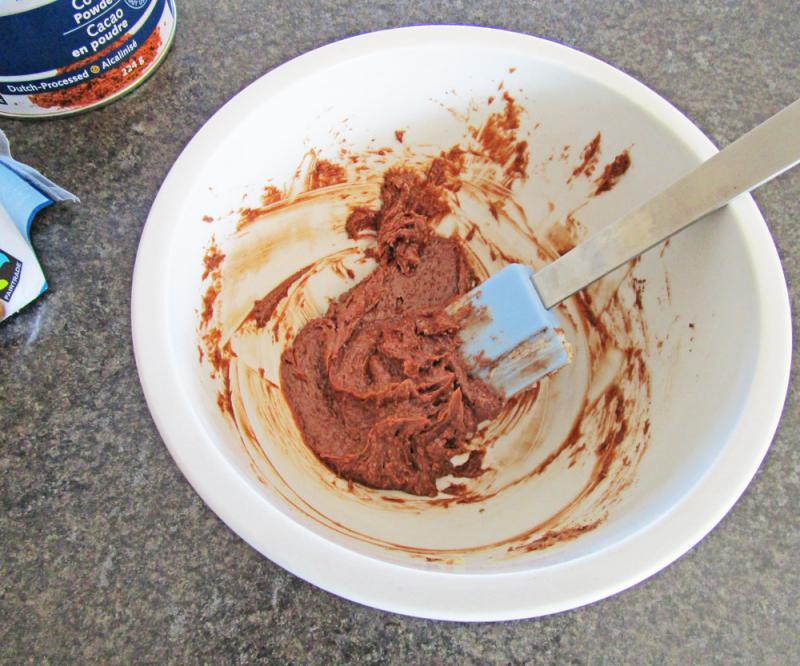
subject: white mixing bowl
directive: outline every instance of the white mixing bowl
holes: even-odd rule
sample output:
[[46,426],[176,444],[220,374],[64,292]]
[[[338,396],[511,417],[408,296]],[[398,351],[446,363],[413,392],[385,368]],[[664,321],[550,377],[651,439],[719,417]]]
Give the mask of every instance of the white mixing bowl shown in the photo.
[[[178,465],[209,506],[254,548],[298,576],[339,595],[375,607],[418,616],[458,620],[494,620],[530,617],[568,609],[608,596],[648,577],[687,551],[723,517],[755,474],[777,426],[788,382],[791,342],[788,298],[779,260],[768,229],[749,195],[644,256],[635,273],[641,285],[649,395],[638,396],[641,422],[626,435],[632,458],[639,442],[643,453],[625,487],[603,501],[581,502],[562,529],[602,517],[596,528],[546,547],[548,530],[533,531],[534,547],[509,548],[510,538],[547,521],[573,499],[588,471],[567,458],[483,501],[445,506],[425,499],[392,502],[399,495],[359,489],[349,493],[297,442],[262,434],[256,456],[216,404],[216,386],[198,359],[198,314],[202,298],[201,261],[213,233],[224,248],[226,221],[203,224],[203,216],[221,217],[242,205],[242,194],[255,197],[265,183],[286,184],[309,147],[334,156],[344,140],[355,151],[391,144],[398,128],[407,130],[403,148],[447,149],[463,136],[465,119],[502,85],[526,108],[531,134],[530,186],[518,194],[535,226],[534,207],[550,200],[562,214],[574,204],[575,186],[558,177],[558,156],[569,144],[573,163],[588,140],[602,131],[605,161],[628,148],[634,165],[614,190],[588,202],[577,215],[588,233],[608,223],[716,152],[714,146],[687,118],[649,89],[606,64],[562,46],[527,36],[481,28],[422,27],[388,31],[349,39],[308,53],[265,75],[226,104],[193,138],[165,180],[144,230],[134,273],[132,315],[136,360],[147,401],[158,428]],[[529,439],[539,444],[515,458],[509,450],[495,460],[512,481],[549,451],[548,432],[562,432],[575,413],[569,399],[581,369],[572,369],[551,381],[549,414]],[[315,248],[298,242],[263,264],[265,291],[291,274],[293,265]]]

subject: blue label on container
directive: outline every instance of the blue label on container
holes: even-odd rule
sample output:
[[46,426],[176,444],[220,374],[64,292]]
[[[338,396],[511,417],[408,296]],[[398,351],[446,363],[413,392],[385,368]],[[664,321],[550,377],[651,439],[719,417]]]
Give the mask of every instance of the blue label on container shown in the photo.
[[41,95],[63,90],[105,75],[112,69],[119,68],[118,81],[110,82],[101,89],[111,94],[115,83],[123,86],[141,76],[142,71],[134,71],[136,67],[147,68],[168,43],[170,34],[154,34],[161,27],[161,33],[174,28],[174,8],[172,0],[55,0],[38,7],[0,16],[0,97]]

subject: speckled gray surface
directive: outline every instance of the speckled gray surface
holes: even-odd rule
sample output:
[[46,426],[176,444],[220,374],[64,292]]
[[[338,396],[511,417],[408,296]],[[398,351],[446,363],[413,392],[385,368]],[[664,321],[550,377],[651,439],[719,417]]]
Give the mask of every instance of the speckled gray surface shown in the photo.
[[[340,38],[380,28],[423,23],[462,23],[502,27],[557,40],[594,55],[639,78],[678,106],[718,144],[725,144],[800,95],[800,15],[795,1],[685,2],[330,2],[265,3],[250,1],[179,0],[179,32],[172,53],[155,76],[137,92],[104,109],[69,119],[31,123],[0,119],[18,159],[29,162],[81,196],[82,204],[53,207],[39,216],[32,235],[52,290],[0,328],[0,658],[5,663],[255,662],[358,663],[797,663],[800,655],[796,634],[800,608],[800,527],[797,508],[800,460],[800,383],[791,387],[780,428],[765,462],[740,502],[710,535],[675,564],[633,589],[585,608],[538,620],[476,625],[423,621],[368,609],[319,591],[264,559],[232,533],[200,500],[173,463],[152,423],[138,383],[130,341],[129,290],[138,237],[163,176],[191,136],[223,102],[260,75],[297,54]],[[756,197],[780,248],[796,314],[800,293],[800,170],[762,188]],[[797,376],[799,354],[793,353],[793,375]]]

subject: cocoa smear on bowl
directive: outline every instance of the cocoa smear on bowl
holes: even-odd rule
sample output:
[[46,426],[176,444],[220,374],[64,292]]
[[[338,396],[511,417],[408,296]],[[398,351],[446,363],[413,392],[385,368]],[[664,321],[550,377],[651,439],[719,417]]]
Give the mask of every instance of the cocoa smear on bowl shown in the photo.
[[[436,155],[416,152],[403,133],[402,153],[395,155],[392,148],[341,154],[339,163],[319,159],[313,150],[285,197],[274,187],[265,188],[264,205],[242,209],[234,233],[224,244],[225,254],[213,243],[204,265],[208,285],[199,316],[202,363],[208,364],[219,386],[218,404],[240,435],[254,472],[264,464],[277,475],[268,452],[272,441],[286,448],[301,446],[297,421],[314,453],[306,452],[346,479],[343,486],[317,462],[316,472],[327,484],[367,502],[383,502],[400,510],[484,502],[543,473],[556,462],[590,467],[583,488],[555,514],[524,531],[470,550],[500,550],[513,553],[543,549],[574,538],[603,524],[608,507],[633,480],[636,466],[649,442],[649,374],[646,363],[647,327],[642,315],[641,286],[634,277],[635,261],[614,286],[604,281],[570,299],[558,313],[586,343],[588,380],[572,425],[560,443],[545,452],[538,450],[534,417],[543,410],[542,401],[558,400],[548,379],[488,412],[494,419],[462,429],[459,462],[435,465],[420,479],[387,485],[431,497],[382,493],[359,484],[379,485],[374,477],[335,461],[321,436],[316,447],[304,423],[314,411],[304,415],[290,396],[302,392],[303,375],[317,388],[323,379],[284,369],[252,367],[235,352],[237,341],[263,335],[293,360],[291,346],[310,336],[309,351],[326,343],[302,332],[311,320],[326,314],[306,290],[326,270],[342,279],[342,291],[380,273],[381,245],[373,233],[384,178],[398,169],[423,183],[435,168],[448,186],[436,194],[444,203],[430,228],[434,242],[455,245],[469,271],[463,287],[443,299],[464,291],[508,262],[547,264],[576,245],[585,233],[575,214],[590,199],[611,191],[632,165],[628,149],[601,166],[602,136],[599,131],[583,150],[578,164],[567,165],[565,183],[586,183],[584,202],[559,217],[552,201],[547,208],[552,218],[545,226],[531,224],[515,197],[515,188],[529,180],[530,147],[528,139],[519,137],[524,109],[505,91],[482,125],[466,126],[464,142]],[[256,269],[277,252],[287,251],[299,232],[297,225],[282,227],[275,221],[301,207],[341,206],[348,213],[332,224],[331,232],[351,242],[290,272],[278,283],[268,284],[246,312],[239,305],[235,318],[224,312],[223,302],[239,276]],[[351,536],[434,561],[450,561],[457,551],[424,548],[377,539],[335,522],[297,496],[281,492],[284,499],[307,516]],[[479,203],[494,222],[517,235],[514,246],[498,241],[487,223],[478,223],[461,206],[468,199]],[[511,479],[503,478],[503,461],[488,461],[488,454],[500,439],[505,442],[503,455],[509,464],[531,459],[524,472]],[[257,229],[274,229],[260,251],[245,248],[244,235]],[[569,145],[547,161],[569,162]],[[330,319],[316,319],[309,330],[328,330]],[[258,438],[256,431],[270,433],[270,442]],[[261,406],[253,413],[253,395]],[[603,376],[599,392],[593,386]]]

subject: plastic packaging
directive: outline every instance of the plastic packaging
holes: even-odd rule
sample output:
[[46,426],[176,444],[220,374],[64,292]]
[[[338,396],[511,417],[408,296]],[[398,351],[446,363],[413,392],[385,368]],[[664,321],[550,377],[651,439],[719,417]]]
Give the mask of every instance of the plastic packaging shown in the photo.
[[43,208],[57,201],[78,201],[77,197],[54,183],[32,168],[12,158],[6,136],[0,130],[0,321],[9,317],[42,294],[47,288],[47,283],[30,241],[29,232],[33,218]]

